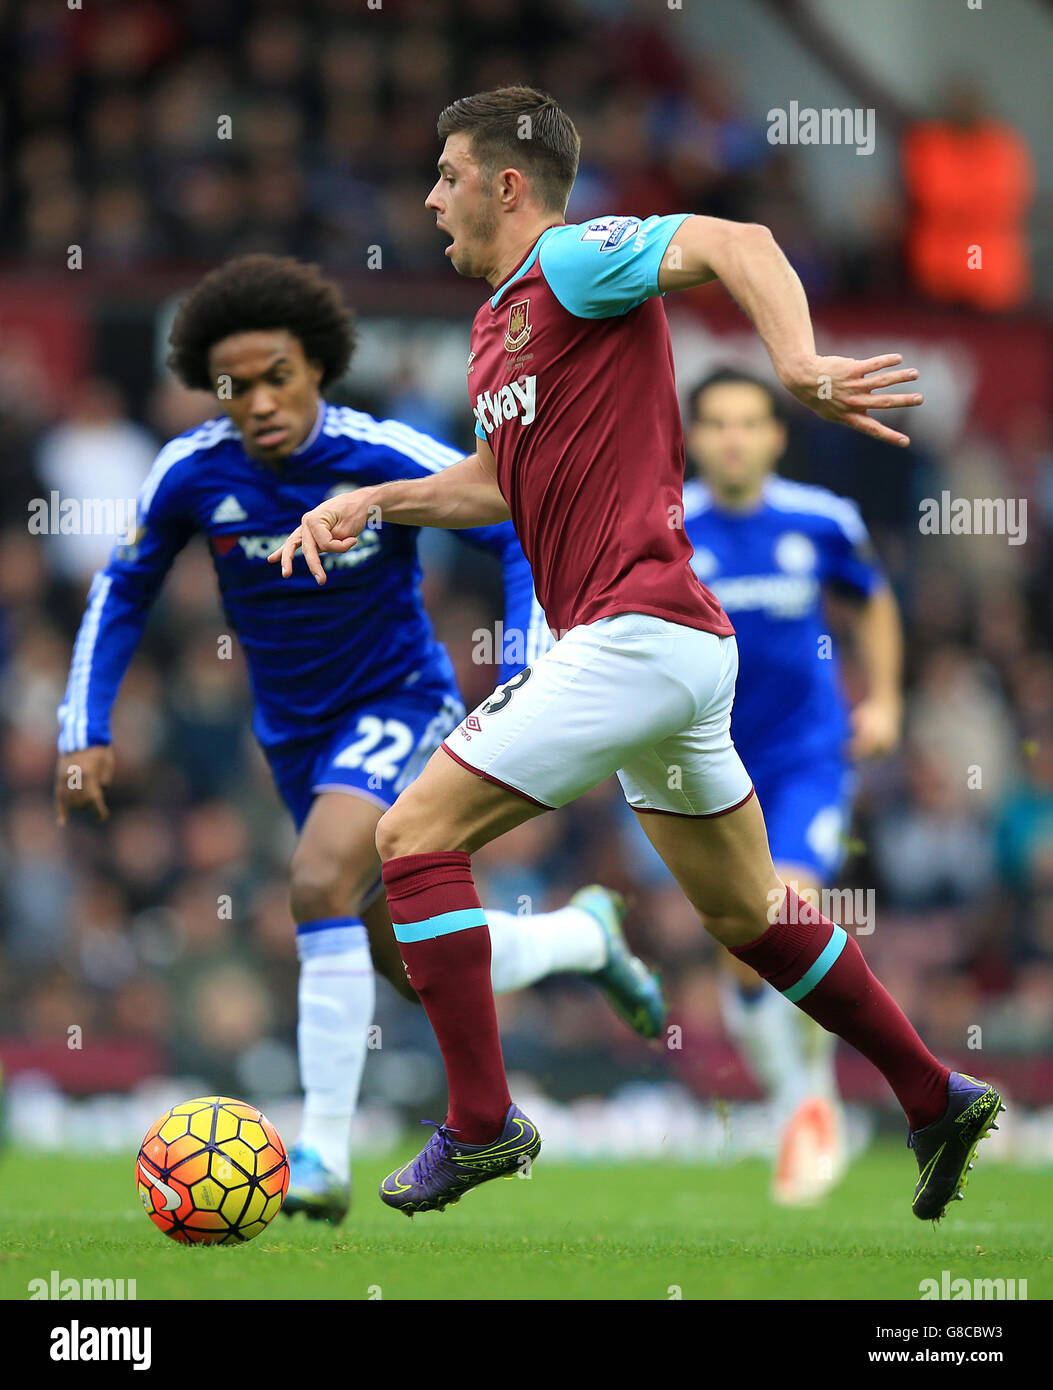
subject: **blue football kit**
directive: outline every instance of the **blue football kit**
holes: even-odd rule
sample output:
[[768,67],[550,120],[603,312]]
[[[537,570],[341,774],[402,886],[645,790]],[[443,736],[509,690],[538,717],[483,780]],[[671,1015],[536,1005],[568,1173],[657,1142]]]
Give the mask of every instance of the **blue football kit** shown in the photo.
[[[435,636],[421,596],[417,528],[394,524],[366,529],[350,551],[322,556],[328,582],[319,587],[299,556],[289,579],[266,560],[308,512],[338,493],[395,480],[424,477],[461,460],[462,453],[396,420],[379,421],[355,409],[322,403],[307,439],[275,470],[249,457],[230,418],[215,418],[172,440],[161,450],[140,494],[135,540],[116,547],[106,568],[95,574],[77,638],[66,693],[59,711],[59,751],[66,753],[110,742],[110,710],[161,583],[181,548],[199,531],[206,534],[227,620],[244,648],[254,699],[253,729],[268,758],[278,789],[300,829],[317,792],[336,789],[354,792],[387,808],[465,713],[450,659]],[[533,577],[510,522],[456,531],[459,539],[493,554],[503,567],[505,661],[500,676],[505,681],[549,647],[552,638],[534,593]]]
[[756,507],[744,513],[723,508],[703,481],[691,479],[684,489],[684,527],[694,547],[694,572],[715,594],[736,628],[740,661],[731,726],[732,739],[755,784],[775,862],[810,868],[823,883],[840,867],[855,778],[846,752],[850,733],[847,706],[839,681],[839,668],[822,613],[822,587],[839,584],[868,597],[885,583],[857,506],[825,489],[770,476]]

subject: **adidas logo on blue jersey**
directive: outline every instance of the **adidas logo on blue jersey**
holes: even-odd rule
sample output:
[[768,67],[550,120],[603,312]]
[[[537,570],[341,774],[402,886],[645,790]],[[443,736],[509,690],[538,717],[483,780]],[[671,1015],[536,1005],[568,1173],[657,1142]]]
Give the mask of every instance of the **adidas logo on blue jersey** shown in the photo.
[[233,494],[228,494],[217,506],[211,514],[211,522],[215,524],[238,522],[246,520],[248,515],[236,498]]

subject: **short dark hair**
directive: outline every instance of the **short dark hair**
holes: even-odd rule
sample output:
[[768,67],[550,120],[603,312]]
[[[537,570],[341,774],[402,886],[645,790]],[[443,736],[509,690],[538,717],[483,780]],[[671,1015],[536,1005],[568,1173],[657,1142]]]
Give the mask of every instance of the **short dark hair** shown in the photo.
[[723,366],[713,371],[692,389],[689,396],[689,419],[693,422],[699,418],[699,407],[702,395],[712,387],[731,384],[745,384],[758,388],[769,398],[772,416],[781,421],[784,417],[781,403],[774,389],[763,380],[743,370]]
[[180,304],[170,333],[168,365],[189,389],[213,389],[207,357],[213,345],[231,335],[251,331],[284,329],[299,340],[307,360],[321,363],[323,370],[320,386],[322,390],[340,380],[349,366],[355,343],[353,315],[337,285],[323,277],[319,268],[293,259],[258,253],[233,258],[206,275]]
[[520,167],[528,174],[533,189],[544,208],[564,214],[577,172],[581,140],[573,123],[549,93],[527,86],[507,86],[460,99],[447,106],[438,117],[437,129],[440,140],[460,132],[470,135],[472,155],[489,178],[505,167]]

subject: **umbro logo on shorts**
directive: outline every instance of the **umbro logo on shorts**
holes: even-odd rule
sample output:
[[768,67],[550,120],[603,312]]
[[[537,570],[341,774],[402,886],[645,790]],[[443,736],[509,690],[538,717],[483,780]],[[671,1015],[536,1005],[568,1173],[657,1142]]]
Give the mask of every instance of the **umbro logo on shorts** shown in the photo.
[[474,714],[469,716],[468,716],[464,722],[466,727],[474,732],[480,732],[482,728],[481,724],[478,718]]

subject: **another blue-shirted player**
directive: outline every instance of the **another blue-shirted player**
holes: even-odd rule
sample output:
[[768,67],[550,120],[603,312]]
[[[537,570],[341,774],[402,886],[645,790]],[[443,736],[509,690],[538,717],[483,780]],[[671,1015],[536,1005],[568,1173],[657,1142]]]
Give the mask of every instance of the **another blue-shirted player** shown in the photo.
[[[692,393],[686,446],[702,477],[686,483],[684,525],[695,551],[692,567],[717,596],[736,628],[740,663],[732,720],[732,737],[758,792],[777,874],[828,913],[818,894],[830,885],[841,863],[850,818],[854,760],[888,751],[898,742],[901,718],[901,632],[897,606],[878,564],[856,504],[827,490],[779,478],[773,471],[787,440],[774,394],[761,381],[726,368],[705,379]],[[727,952],[721,993],[725,1024],[784,1119],[772,1195],[786,1204],[814,1200],[844,1171],[844,1149],[833,1064],[834,1038]],[[853,591],[862,601],[856,610],[854,636],[868,686],[867,696],[849,712],[823,606],[824,591],[832,586]],[[852,928],[840,904],[836,920]],[[855,922],[862,935],[873,924]]]
[[[71,809],[89,808],[106,817],[105,790],[113,775],[109,713],[151,607],[174,557],[197,531],[207,535],[228,621],[245,649],[255,701],[254,730],[300,833],[291,868],[291,898],[300,962],[298,1045],[306,1108],[284,1209],[338,1222],[349,1206],[350,1132],[374,1008],[374,965],[404,997],[415,1000],[393,935],[374,842],[376,822],[465,714],[449,657],[436,639],[421,601],[416,529],[395,525],[368,531],[352,551],[325,557],[328,583],[321,589],[304,566],[287,581],[266,558],[308,511],[335,494],[385,481],[426,476],[460,460],[461,453],[403,424],[325,403],[322,393],[345,374],[353,348],[352,318],[336,286],[294,260],[258,255],[235,259],[205,277],[182,305],[172,330],[170,363],[186,386],[214,391],[228,412],[173,440],[162,449],[141,493],[138,532],[94,579],[75,647],[60,723],[56,797],[60,822]],[[524,917],[489,910],[494,990],[510,990],[561,970],[591,974],[620,1014],[643,1036],[657,1036],[665,1019],[661,990],[621,936],[621,900],[600,887],[583,889],[561,911]],[[457,533],[500,559],[504,579],[506,680],[552,641],[511,522]]]

